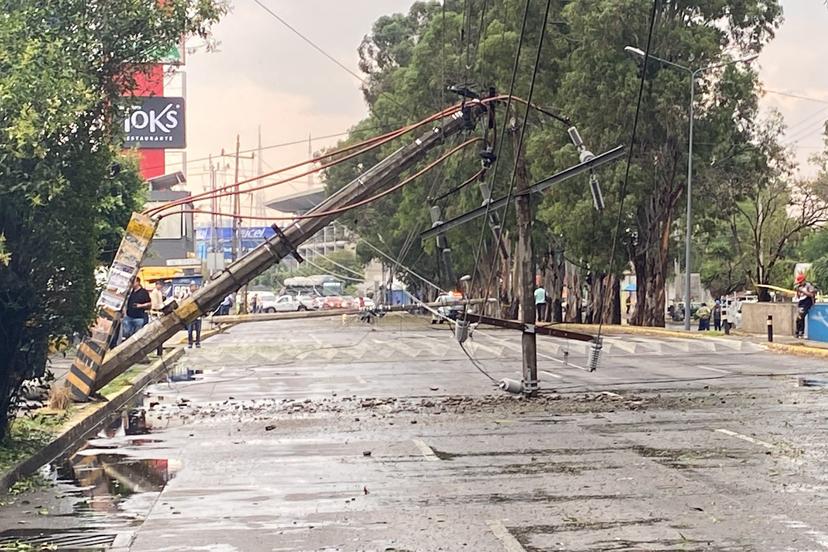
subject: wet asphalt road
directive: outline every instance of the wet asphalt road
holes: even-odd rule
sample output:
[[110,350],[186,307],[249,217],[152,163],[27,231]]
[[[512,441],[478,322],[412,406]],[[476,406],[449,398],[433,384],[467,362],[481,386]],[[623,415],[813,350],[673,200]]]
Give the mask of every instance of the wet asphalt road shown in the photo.
[[[338,319],[260,323],[238,326],[186,354],[176,369],[203,370],[194,381],[160,383],[149,388],[143,403],[151,433],[136,438],[115,427],[50,474],[59,474],[57,486],[0,510],[0,528],[18,531],[59,526],[111,535],[116,547],[135,551],[334,550],[401,550],[421,551],[652,550],[789,551],[828,550],[827,391],[797,387],[794,374],[828,372],[825,362],[769,353],[739,340],[690,340],[648,337],[608,338],[598,372],[586,373],[586,350],[576,343],[543,338],[539,348],[543,395],[531,401],[502,394],[469,362],[448,331],[411,318],[386,317],[376,329]],[[505,330],[478,329],[468,350],[495,379],[520,376],[520,336]],[[104,474],[103,483],[87,480],[95,469]],[[48,514],[37,513],[35,502],[49,506]]]

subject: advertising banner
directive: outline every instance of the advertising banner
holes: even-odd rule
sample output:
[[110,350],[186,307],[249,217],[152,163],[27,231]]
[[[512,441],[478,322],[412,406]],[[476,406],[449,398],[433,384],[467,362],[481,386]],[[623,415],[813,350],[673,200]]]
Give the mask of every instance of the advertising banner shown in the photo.
[[182,149],[186,147],[185,112],[185,100],[181,97],[135,97],[136,104],[127,109],[123,123],[125,135],[124,147],[136,147],[142,149]]
[[94,385],[97,374],[112,341],[133,282],[156,229],[156,221],[145,215],[134,212],[108,274],[107,280],[97,302],[98,315],[90,330],[90,334],[79,347],[67,379],[74,400],[85,400],[94,389]]

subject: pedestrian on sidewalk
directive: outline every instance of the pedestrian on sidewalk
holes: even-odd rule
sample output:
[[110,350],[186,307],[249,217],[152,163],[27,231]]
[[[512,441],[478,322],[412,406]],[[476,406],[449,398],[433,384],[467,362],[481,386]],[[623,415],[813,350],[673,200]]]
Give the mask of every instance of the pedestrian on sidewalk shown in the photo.
[[534,296],[536,312],[536,322],[543,321],[544,317],[545,308],[547,299],[545,290],[542,286],[538,286],[534,292]]
[[721,331],[722,327],[722,309],[721,300],[717,299],[713,308],[712,313],[715,331]]
[[[202,324],[202,318],[199,317],[186,325],[188,337],[188,348],[192,349],[195,342],[195,348],[200,348],[200,343]],[[185,298],[189,298],[197,292],[198,286],[195,281],[191,281],[186,292]],[[193,336],[195,333],[195,341],[194,341]]]
[[122,341],[127,339],[137,332],[147,323],[148,317],[147,312],[151,306],[151,300],[148,291],[142,287],[140,277],[136,277],[133,282],[132,291],[127,301],[127,306],[125,316],[122,322],[122,331],[121,333]]
[[707,303],[702,303],[697,311],[697,315],[699,318],[698,331],[709,331],[710,327],[710,323],[711,309],[705,304]]
[[[159,320],[163,315],[163,309],[165,300],[164,287],[164,283],[161,279],[155,281],[154,289],[149,293],[151,302],[151,305],[149,315],[150,320]],[[163,342],[157,348],[156,352],[158,357],[163,356]]]
[[800,338],[805,338],[805,324],[807,315],[814,303],[816,294],[816,289],[814,285],[808,282],[804,273],[800,273],[796,275],[795,284],[795,290],[796,294],[795,298],[797,302],[798,310],[796,321],[796,330],[795,337]]

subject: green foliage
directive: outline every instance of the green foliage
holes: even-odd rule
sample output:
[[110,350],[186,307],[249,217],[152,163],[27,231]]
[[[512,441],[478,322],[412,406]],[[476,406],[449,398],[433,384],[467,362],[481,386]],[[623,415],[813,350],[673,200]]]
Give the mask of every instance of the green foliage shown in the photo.
[[[93,272],[96,263],[111,258],[121,228],[131,212],[142,204],[141,185],[134,163],[122,157],[119,118],[123,92],[130,89],[135,73],[142,65],[154,61],[150,52],[160,44],[175,44],[182,34],[205,34],[225,9],[212,0],[169,0],[163,3],[129,0],[115,2],[0,0],[0,163],[0,265],[0,432],[7,430],[9,406],[23,380],[41,374],[45,364],[48,338],[85,330],[92,315],[95,294]],[[124,167],[117,176],[112,176],[115,163]]]
[[13,496],[17,496],[48,487],[50,484],[48,481],[38,474],[34,474],[18,480],[9,489],[9,494]]
[[70,415],[70,410],[60,414],[36,414],[32,416],[18,417],[12,424],[8,436],[0,444],[0,473],[3,473],[19,462],[36,452],[54,438],[58,434]]
[[[689,74],[653,62],[646,69],[643,105],[615,260],[610,258],[610,238],[619,204],[623,162],[599,171],[608,208],[602,216],[594,212],[586,177],[571,179],[545,194],[537,208],[535,227],[536,251],[563,247],[568,257],[601,273],[613,265],[617,273],[633,264],[638,277],[638,309],[633,322],[649,324],[663,323],[665,278],[685,187],[687,108],[689,101]],[[481,91],[493,85],[500,94],[508,91],[525,2],[518,0],[489,1],[483,22],[479,5],[467,20],[462,2],[416,3],[408,13],[380,18],[360,47],[361,67],[369,76],[365,92],[371,115],[354,128],[348,143],[365,136],[365,129],[414,121],[459,99],[445,92],[446,84],[473,83]],[[628,143],[642,68],[623,51],[627,44],[644,48],[651,2],[643,0],[568,0],[554,3],[537,77],[535,101],[571,118],[594,153]],[[657,55],[694,68],[760,50],[782,20],[778,1],[742,0],[736,3],[698,1],[661,3],[652,50]],[[466,180],[480,165],[474,150],[456,156],[413,185],[348,217],[348,224],[373,244],[383,237],[384,249],[428,278],[447,284],[438,272],[433,243],[420,244],[415,235],[430,226],[429,199]],[[757,74],[742,64],[708,72],[696,81],[696,164],[700,197],[724,184],[705,169],[713,159],[728,155],[734,144],[745,144],[754,136],[757,110]],[[533,113],[527,135],[526,156],[531,177],[540,180],[579,161],[561,124]],[[532,3],[518,69],[515,94],[526,97],[545,3]],[[457,275],[472,272],[481,227],[480,221],[447,232]],[[330,168],[326,174],[329,191],[338,189],[400,144],[400,140],[353,161]],[[444,220],[481,205],[481,195],[473,184],[440,202]],[[507,135],[497,168],[488,175],[496,197],[506,194],[511,178],[513,164],[512,143]],[[520,121],[522,107],[507,115],[498,107],[498,129],[513,117]],[[493,248],[487,229],[483,266],[489,267]],[[514,235],[514,212],[507,214],[506,237]],[[361,249],[364,259],[374,254]],[[399,275],[413,285],[410,275]]]

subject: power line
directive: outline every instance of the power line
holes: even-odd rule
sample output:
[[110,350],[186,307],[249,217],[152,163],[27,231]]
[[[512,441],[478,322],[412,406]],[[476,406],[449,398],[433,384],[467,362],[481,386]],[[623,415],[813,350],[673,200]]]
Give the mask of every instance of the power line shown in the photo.
[[[536,54],[530,85],[526,108],[514,157],[514,162],[513,171],[508,189],[506,206],[501,224],[501,228],[505,228],[509,213],[508,205],[511,203],[516,182],[516,179],[525,137],[529,115],[535,88],[536,78],[539,68],[543,44],[546,33],[546,28],[549,14],[551,7],[551,0],[547,0],[547,2]],[[493,255],[490,271],[490,278],[493,280],[495,272],[494,270],[497,259],[497,255]],[[488,286],[487,284],[486,297],[488,300],[488,293],[491,286],[491,279]]]
[[[500,138],[497,145],[497,151],[493,166],[491,183],[496,184],[497,171],[500,165],[499,161],[501,157],[503,143],[505,139],[506,123],[512,103],[517,72],[519,64],[526,27],[530,5],[530,0],[526,0],[524,11],[522,19],[521,29],[515,54],[510,82],[507,104],[504,113],[504,123],[501,130]],[[479,262],[482,252],[486,229],[485,221],[481,227],[481,233],[475,255],[474,265],[472,277],[470,281],[470,285],[474,285],[479,266]],[[490,212],[491,202],[487,200],[486,210],[484,216],[484,221],[488,220]],[[501,224],[501,231],[497,234],[502,234],[503,227]]]
[[[348,136],[352,131],[345,131],[332,134],[309,138],[273,144],[267,146],[263,146],[260,150],[267,150],[274,149],[296,145],[305,144],[309,142],[314,142],[337,137]],[[210,156],[186,160],[186,165],[189,165],[210,160]],[[238,153],[243,154],[257,152],[260,148],[251,148],[242,150]],[[163,168],[167,165],[157,165],[155,166],[147,167],[147,169]],[[368,129],[363,129],[367,131],[383,130],[379,127]],[[216,153],[211,155],[217,158],[220,154]]]
[[316,50],[349,74],[367,86],[368,82],[362,77],[339,61],[334,57],[328,53],[309,38],[303,34],[274,12],[259,0],[253,0],[258,5],[270,15],[291,31]]
[[[400,264],[399,268],[409,273],[440,292],[447,293],[447,291],[404,265]],[[397,263],[397,260],[393,258],[363,238],[360,238],[360,241],[382,256],[393,263]]]
[[[615,264],[615,254],[623,216],[623,209],[626,196],[629,176],[635,148],[635,143],[643,97],[647,71],[642,69],[637,101],[624,176],[619,192],[619,203],[616,222],[613,232],[611,245],[609,275],[613,275]],[[655,21],[658,7],[658,0],[654,0],[650,16],[647,40],[642,67],[646,68],[649,60]],[[600,340],[604,319],[602,314],[604,299],[606,293],[602,285],[602,292],[599,298],[597,311],[600,319],[597,335]]]
[[788,93],[779,91],[769,90],[765,90],[766,93],[797,99],[819,103],[828,104],[828,100],[811,97],[795,94]]

